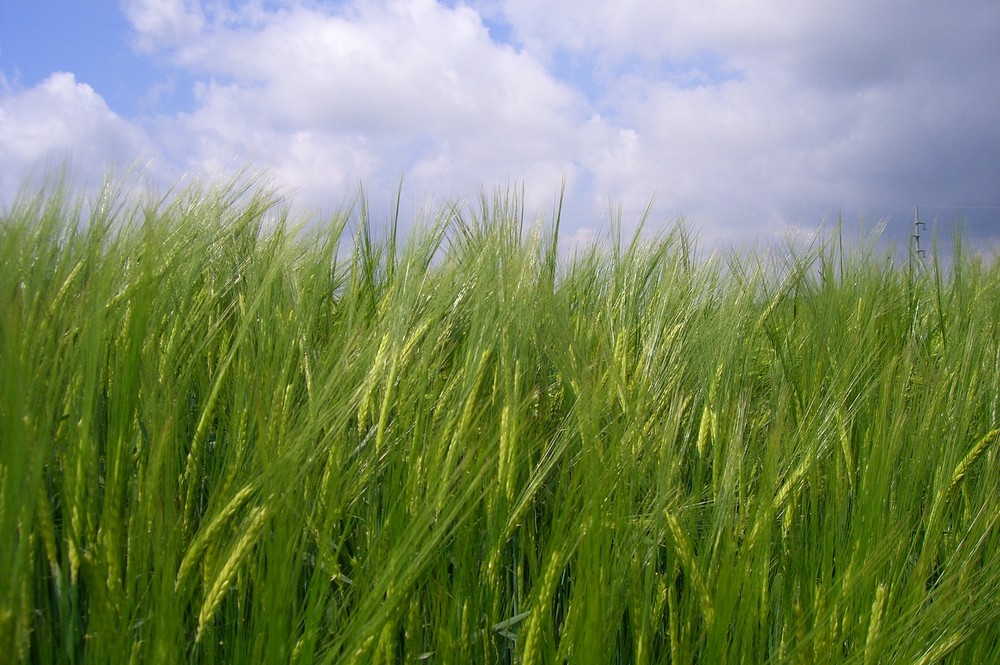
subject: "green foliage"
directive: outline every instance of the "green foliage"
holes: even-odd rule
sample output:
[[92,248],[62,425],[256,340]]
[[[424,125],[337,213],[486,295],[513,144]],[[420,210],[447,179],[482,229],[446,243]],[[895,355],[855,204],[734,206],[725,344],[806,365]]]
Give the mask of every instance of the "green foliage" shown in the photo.
[[297,228],[257,181],[242,179],[223,187],[186,189],[154,202],[109,185],[89,204],[59,181],[18,199],[0,223],[0,653],[15,662],[102,663],[887,663],[996,662],[1000,654],[1000,267],[970,257],[901,267],[869,245],[846,251],[834,240],[772,260],[748,254],[700,259],[683,229],[626,240],[614,226],[607,242],[557,261],[557,226],[527,225],[517,192],[483,197],[478,208],[448,207],[404,235],[394,222],[380,234],[363,202],[326,224]]

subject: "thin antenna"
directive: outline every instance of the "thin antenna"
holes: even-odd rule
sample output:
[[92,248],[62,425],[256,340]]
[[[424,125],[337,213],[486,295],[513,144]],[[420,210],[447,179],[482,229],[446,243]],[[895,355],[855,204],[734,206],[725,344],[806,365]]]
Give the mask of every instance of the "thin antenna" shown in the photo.
[[915,255],[919,258],[926,258],[926,250],[920,248],[920,237],[921,227],[926,228],[926,223],[921,221],[919,217],[919,208],[916,204],[914,207],[915,211],[914,232],[911,237],[914,241],[914,245]]

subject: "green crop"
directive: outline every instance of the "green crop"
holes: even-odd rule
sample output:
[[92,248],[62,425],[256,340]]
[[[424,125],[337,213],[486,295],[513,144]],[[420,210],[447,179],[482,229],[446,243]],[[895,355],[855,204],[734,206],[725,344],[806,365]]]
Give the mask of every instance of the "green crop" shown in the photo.
[[683,227],[624,240],[614,224],[606,242],[559,257],[558,222],[529,224],[516,191],[484,196],[477,206],[446,205],[402,234],[398,219],[381,229],[362,202],[324,223],[297,224],[258,181],[239,178],[226,186],[181,189],[158,201],[109,185],[88,201],[59,181],[21,195],[0,221],[0,654],[14,663],[986,663],[1000,659],[1000,267],[967,254],[900,263],[866,237],[847,250],[835,237],[798,250],[701,255]]

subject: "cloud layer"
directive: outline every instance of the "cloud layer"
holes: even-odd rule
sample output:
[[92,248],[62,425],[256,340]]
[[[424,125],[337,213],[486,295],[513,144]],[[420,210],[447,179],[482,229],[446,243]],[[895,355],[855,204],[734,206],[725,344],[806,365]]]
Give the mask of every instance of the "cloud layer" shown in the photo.
[[12,174],[62,148],[94,163],[152,156],[165,173],[221,172],[249,161],[269,169],[279,184],[317,208],[336,207],[358,180],[376,197],[387,197],[401,177],[414,198],[470,196],[479,184],[525,183],[529,207],[547,207],[566,179],[571,227],[584,235],[601,220],[609,200],[621,205],[629,222],[654,198],[654,223],[685,213],[711,238],[768,234],[794,225],[812,226],[824,215],[898,209],[923,200],[986,206],[1000,205],[1000,129],[992,116],[999,104],[1000,7],[990,0],[969,0],[957,8],[930,1],[869,3],[854,0],[834,6],[724,0],[670,3],[498,0],[440,3],[433,0],[225,2],[186,0],[128,0],[122,4],[133,31],[129,38],[138,56],[159,63],[167,78],[176,72],[193,81],[190,108],[133,118],[118,117],[93,90],[67,73],[56,73],[34,88],[22,89],[5,82],[0,100],[0,156]]

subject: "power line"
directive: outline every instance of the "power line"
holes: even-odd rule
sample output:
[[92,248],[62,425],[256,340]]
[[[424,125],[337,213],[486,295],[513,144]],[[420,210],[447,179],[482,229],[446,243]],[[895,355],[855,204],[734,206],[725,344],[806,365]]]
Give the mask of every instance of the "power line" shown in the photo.
[[920,207],[938,209],[958,209],[981,210],[1000,210],[1000,206],[982,206],[960,205],[938,205],[920,204]]

